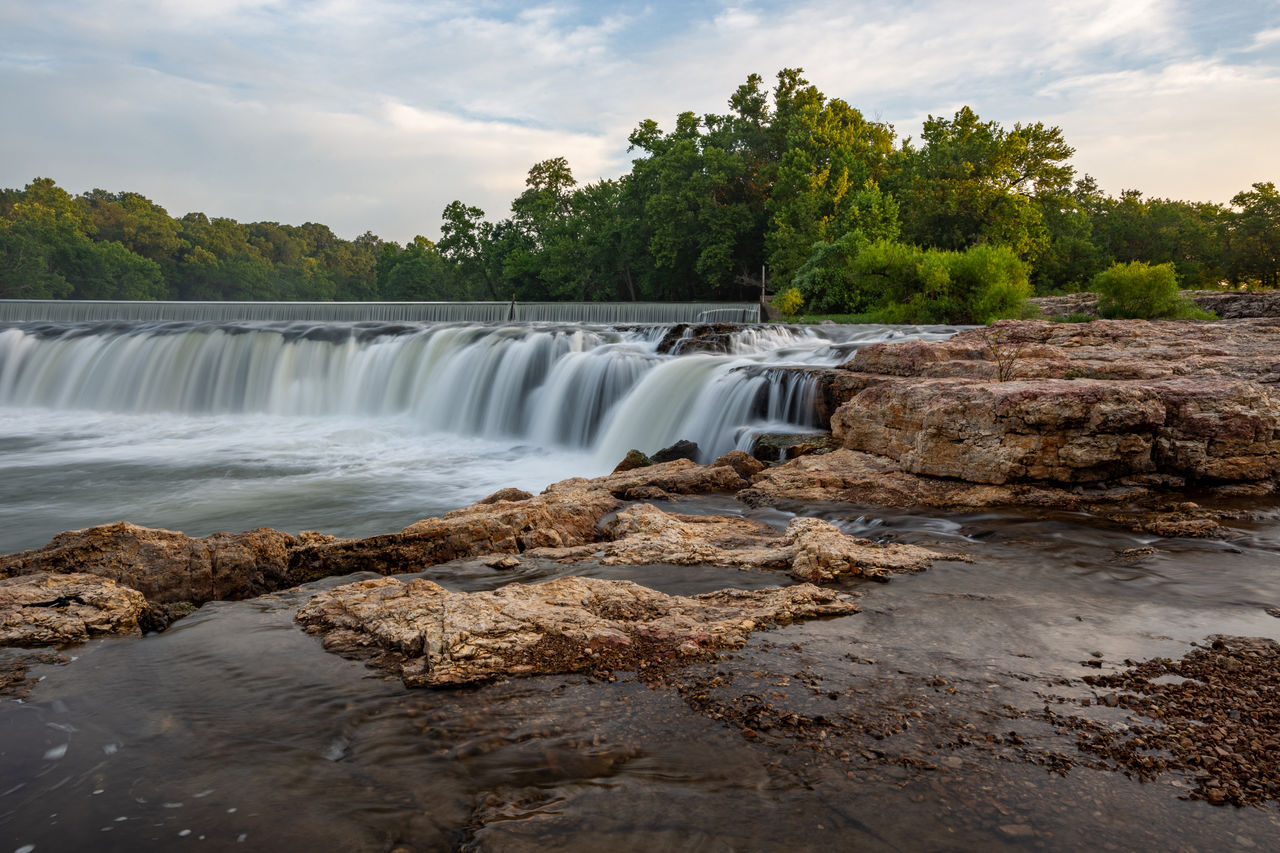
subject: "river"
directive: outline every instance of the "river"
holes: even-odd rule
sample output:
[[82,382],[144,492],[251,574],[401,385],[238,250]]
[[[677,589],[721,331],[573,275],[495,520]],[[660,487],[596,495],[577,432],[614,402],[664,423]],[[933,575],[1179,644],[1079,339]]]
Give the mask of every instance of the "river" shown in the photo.
[[[1280,828],[1275,806],[1237,810],[1185,799],[1187,782],[1171,775],[1147,784],[1078,762],[1072,733],[1055,729],[1044,708],[1123,725],[1118,709],[1075,707],[1090,692],[1079,677],[1154,655],[1178,656],[1213,633],[1280,637],[1277,515],[1264,513],[1226,541],[1164,540],[1070,513],[902,511],[843,505],[749,509],[726,497],[681,502],[681,511],[739,513],[782,527],[795,511],[820,515],[859,535],[958,552],[971,558],[881,584],[848,580],[863,613],[756,634],[746,648],[665,683],[550,675],[448,690],[414,690],[326,652],[291,619],[312,588],[339,585],[340,578],[254,600],[210,603],[158,636],[101,639],[62,651],[66,661],[33,667],[39,681],[26,699],[0,701],[0,837],[10,850],[171,850],[187,844],[234,850],[857,850],[880,851],[1274,849]],[[730,355],[659,356],[656,330],[517,326],[274,326],[270,324],[26,325],[0,330],[0,551],[39,546],[58,530],[121,519],[198,534],[263,525],[353,535],[385,531],[474,500],[504,485],[537,489],[561,477],[605,473],[631,445],[650,450],[691,437],[710,455],[749,441],[754,430],[807,428],[803,382],[771,366],[840,363],[862,342],[909,334],[946,337],[948,329],[759,330],[737,336]],[[453,590],[476,590],[576,573],[635,580],[673,594],[790,582],[784,576],[707,567],[584,567],[529,560],[512,573],[461,560],[423,573]]]

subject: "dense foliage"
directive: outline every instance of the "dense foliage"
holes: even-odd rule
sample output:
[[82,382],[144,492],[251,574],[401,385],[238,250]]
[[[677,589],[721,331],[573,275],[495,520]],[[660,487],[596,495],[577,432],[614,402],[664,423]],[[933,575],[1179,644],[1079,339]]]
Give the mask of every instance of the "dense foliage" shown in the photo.
[[1098,310],[1100,315],[1106,318],[1166,319],[1183,318],[1207,319],[1208,315],[1180,293],[1177,273],[1172,262],[1153,266],[1143,262],[1115,263],[1094,277],[1091,288],[1098,294]]
[[723,115],[680,114],[669,131],[646,119],[631,134],[632,168],[619,178],[579,185],[564,157],[535,163],[507,218],[492,221],[478,208],[456,200],[444,209],[438,243],[419,236],[404,246],[367,234],[345,241],[321,224],[243,223],[193,212],[176,219],[141,194],[96,190],[74,197],[45,177],[21,190],[0,190],[0,298],[44,298],[322,300],[682,300],[758,298],[764,269],[774,293],[793,287],[805,297],[807,311],[868,312],[905,319],[979,320],[1016,314],[1022,294],[1081,290],[1114,263],[1171,264],[1182,287],[1277,286],[1280,272],[1280,197],[1273,183],[1257,183],[1224,205],[1148,198],[1130,189],[1113,199],[1068,164],[1073,152],[1057,127],[983,121],[967,106],[950,118],[929,116],[918,141],[898,138],[893,128],[818,90],[796,69],[785,69],[771,90],[754,74],[734,92]]

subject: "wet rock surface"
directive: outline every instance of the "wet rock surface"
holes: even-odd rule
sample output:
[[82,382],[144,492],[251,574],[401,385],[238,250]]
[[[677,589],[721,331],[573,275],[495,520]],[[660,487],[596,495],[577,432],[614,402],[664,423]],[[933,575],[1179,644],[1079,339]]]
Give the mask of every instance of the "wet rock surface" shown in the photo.
[[80,642],[94,636],[113,634],[141,634],[139,623],[146,611],[146,599],[137,591],[110,580],[83,573],[63,574],[37,573],[14,578],[0,579],[0,645],[19,646],[62,644]]
[[199,539],[179,532],[141,527],[125,522],[60,533],[44,548],[0,556],[0,577],[13,577],[41,573],[83,573],[109,579],[141,592],[149,600],[160,604],[184,601],[196,603],[247,598],[296,584],[306,579],[296,574],[290,566],[289,552],[299,541],[298,537],[263,527],[240,534],[219,533]]
[[839,448],[841,444],[828,433],[762,433],[752,442],[751,453],[756,459],[770,463],[788,460],[804,455],[826,453]]
[[1272,639],[1216,636],[1179,659],[1157,658],[1131,665],[1119,673],[1087,676],[1083,680],[1097,691],[1095,697],[1081,702],[1127,710],[1132,724],[1121,729],[1081,717],[1052,718],[1059,726],[1078,733],[1080,750],[1144,780],[1172,772],[1188,778],[1194,786],[1188,796],[1215,804],[1252,805],[1280,801],[1280,645]]
[[309,631],[323,635],[327,650],[367,659],[398,676],[409,686],[453,685],[507,676],[588,671],[604,674],[691,662],[719,650],[741,646],[753,631],[797,620],[854,613],[858,609],[848,596],[807,585],[760,590],[726,590],[689,597],[667,595],[631,582],[569,576],[537,585],[510,584],[492,592],[454,593],[428,580],[377,579],[348,585],[318,594],[298,611],[297,620]]
[[707,565],[784,571],[798,579],[821,584],[842,577],[881,578],[892,572],[924,571],[936,560],[954,559],[958,557],[915,546],[897,543],[881,544],[847,535],[829,522],[815,518],[794,518],[783,533],[764,523],[734,516],[671,514],[646,503],[622,509],[606,528],[610,542],[570,549],[543,549],[530,552],[530,556],[569,561],[591,559],[606,565]]

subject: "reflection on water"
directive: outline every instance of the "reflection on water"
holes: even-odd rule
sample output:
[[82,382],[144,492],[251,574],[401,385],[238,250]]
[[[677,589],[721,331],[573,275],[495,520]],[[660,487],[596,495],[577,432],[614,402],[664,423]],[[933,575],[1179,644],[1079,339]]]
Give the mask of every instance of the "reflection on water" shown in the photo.
[[[1028,741],[1071,752],[1071,742],[1026,719],[1005,718],[1008,708],[1037,712],[1055,694],[1079,693],[1080,660],[1098,659],[1110,670],[1126,658],[1179,654],[1210,633],[1280,636],[1280,623],[1263,609],[1280,603],[1274,524],[1261,524],[1230,543],[1156,540],[1065,515],[1043,520],[1022,512],[929,517],[832,509],[825,514],[869,535],[962,551],[975,559],[864,586],[862,614],[759,634],[743,652],[701,668],[703,677],[722,675],[724,697],[759,697],[844,721],[906,696],[927,697],[935,710],[904,733],[842,756],[798,746],[781,727],[747,738],[739,728],[699,712],[672,686],[649,687],[626,674],[611,684],[573,675],[519,679],[456,690],[407,690],[362,665],[330,655],[291,622],[305,589],[247,602],[210,604],[163,635],[92,642],[72,650],[73,663],[38,669],[45,678],[25,702],[0,702],[0,836],[14,849],[168,850],[201,839],[215,849],[438,850],[1014,850],[1267,848],[1277,836],[1277,808],[1233,810],[1180,799],[1175,779],[1142,784],[1114,773],[1078,768],[1063,776],[1009,757],[999,746],[954,740],[956,731],[1020,731]],[[783,582],[779,576],[710,568],[630,567],[592,570],[680,593]],[[455,589],[480,589],[557,575],[567,567],[529,563],[513,576],[470,562],[433,568],[427,575]],[[1150,543],[1156,553],[1123,561],[1116,553]],[[962,724],[935,732],[927,727],[945,716]],[[903,766],[875,752],[914,758]]]

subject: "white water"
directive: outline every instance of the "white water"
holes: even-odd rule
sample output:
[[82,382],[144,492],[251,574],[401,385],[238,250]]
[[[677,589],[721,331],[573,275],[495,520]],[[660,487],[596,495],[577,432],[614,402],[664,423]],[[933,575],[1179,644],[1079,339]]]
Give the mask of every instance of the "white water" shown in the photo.
[[655,352],[665,327],[618,330],[606,327],[502,325],[170,324],[20,324],[0,331],[0,553],[39,545],[60,530],[119,520],[184,530],[194,535],[261,525],[356,535],[379,533],[473,501],[503,486],[535,490],[564,477],[605,473],[633,446],[650,453],[684,438],[698,442],[705,460],[742,445],[760,430],[813,428],[812,379],[777,367],[841,363],[860,343],[897,336],[947,337],[954,329],[745,327],[733,337],[731,355],[666,356]]

